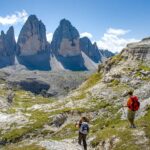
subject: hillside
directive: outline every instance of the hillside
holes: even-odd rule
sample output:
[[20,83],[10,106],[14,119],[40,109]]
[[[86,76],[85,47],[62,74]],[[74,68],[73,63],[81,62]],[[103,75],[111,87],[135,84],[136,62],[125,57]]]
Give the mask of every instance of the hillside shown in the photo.
[[[24,150],[28,149],[39,150],[79,150],[83,149],[77,144],[77,136],[78,132],[74,125],[81,116],[87,116],[90,120],[90,133],[88,137],[88,146],[90,150],[142,150],[140,149],[149,150],[150,148],[150,56],[150,39],[147,38],[138,43],[129,44],[121,53],[109,59],[104,63],[99,66],[98,72],[92,75],[78,88],[72,91],[65,97],[56,99],[52,98],[47,98],[22,90],[14,89],[15,96],[13,104],[10,106],[6,101],[6,90],[5,81],[1,80],[0,92],[1,96],[0,99],[1,109],[0,116],[1,138],[1,149],[6,150]],[[141,103],[141,107],[137,114],[136,120],[137,128],[135,129],[130,129],[127,121],[126,120],[126,108],[122,109],[122,105],[126,103],[127,97],[127,92],[130,90],[134,90],[134,94],[138,96]]]

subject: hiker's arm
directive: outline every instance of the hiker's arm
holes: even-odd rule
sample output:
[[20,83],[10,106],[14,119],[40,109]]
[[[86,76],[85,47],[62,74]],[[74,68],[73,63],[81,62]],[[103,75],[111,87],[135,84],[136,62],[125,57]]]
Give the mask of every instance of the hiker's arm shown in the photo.
[[80,128],[80,127],[82,123],[81,121],[77,122],[76,121],[75,127]]
[[130,98],[126,101],[128,102],[124,105],[123,103],[122,106],[123,107],[128,107],[128,106],[130,102]]

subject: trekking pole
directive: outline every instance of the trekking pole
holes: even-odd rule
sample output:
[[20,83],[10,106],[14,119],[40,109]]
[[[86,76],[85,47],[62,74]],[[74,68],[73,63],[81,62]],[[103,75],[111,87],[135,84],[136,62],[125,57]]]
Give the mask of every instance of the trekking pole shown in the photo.
[[[127,106],[123,106],[123,103],[122,105],[123,109],[122,107],[123,111],[124,114],[126,119],[128,118],[127,115],[128,114],[124,111],[126,110],[123,108]],[[128,125],[129,127],[129,123],[128,121]]]
[[127,117],[123,104],[122,103],[122,108],[125,118]]

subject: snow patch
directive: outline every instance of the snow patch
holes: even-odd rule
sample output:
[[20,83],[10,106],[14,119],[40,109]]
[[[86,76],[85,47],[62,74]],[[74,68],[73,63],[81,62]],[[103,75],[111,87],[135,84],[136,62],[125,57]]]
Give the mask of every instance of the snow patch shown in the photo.
[[51,67],[53,71],[65,70],[61,63],[57,60],[55,56],[52,56],[50,59],[50,61]]
[[83,56],[85,66],[89,69],[87,70],[96,70],[98,66],[98,64],[97,64],[90,59],[84,52],[80,52],[82,53],[82,58]]

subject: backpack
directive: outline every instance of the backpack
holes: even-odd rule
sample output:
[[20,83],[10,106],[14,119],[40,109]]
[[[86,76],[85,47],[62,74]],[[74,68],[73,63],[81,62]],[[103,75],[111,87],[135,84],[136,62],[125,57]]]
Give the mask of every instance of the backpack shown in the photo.
[[81,124],[79,132],[83,134],[88,134],[89,130],[89,126],[87,122],[82,122],[82,124]]
[[137,97],[136,96],[132,96],[131,98],[130,96],[130,99],[128,103],[128,108],[133,111],[138,111],[138,110],[140,107],[140,102],[139,102]]

